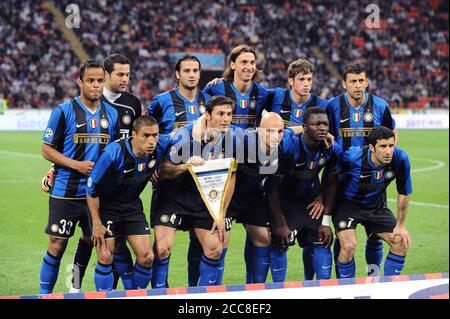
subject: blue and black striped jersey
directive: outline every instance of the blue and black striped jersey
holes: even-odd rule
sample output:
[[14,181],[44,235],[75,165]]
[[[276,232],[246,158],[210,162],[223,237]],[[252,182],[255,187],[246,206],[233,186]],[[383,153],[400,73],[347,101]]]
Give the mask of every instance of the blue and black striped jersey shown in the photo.
[[128,203],[137,200],[147,184],[154,171],[158,169],[162,159],[166,153],[170,143],[170,136],[160,134],[154,153],[141,159],[137,158],[132,149],[131,143],[132,137],[126,139],[122,139],[107,146],[93,168],[87,183],[87,194],[92,197],[100,197],[100,201],[107,201],[109,206],[113,202]]
[[329,171],[334,172],[338,172],[341,170],[339,160],[341,154],[341,150],[338,144],[334,143],[329,149],[323,144],[315,151],[308,148],[304,141],[304,133],[302,133],[294,139],[293,144],[294,144],[291,156],[286,161],[281,163],[280,174],[284,176],[280,190],[280,194],[292,198],[315,197],[319,194],[320,188],[319,173],[324,168]]
[[206,104],[211,98],[209,95],[199,91],[195,100],[191,102],[180,94],[178,88],[174,88],[173,90],[167,91],[156,96],[152,101],[150,105],[147,109],[149,115],[153,116],[158,121],[160,128],[160,133],[166,134],[177,128],[184,126],[198,119],[206,110]]
[[358,204],[365,205],[370,204],[370,205],[378,203],[384,199],[383,194],[390,183],[395,179],[398,193],[404,195],[408,195],[412,193],[412,185],[410,173],[410,162],[406,152],[401,149],[396,147],[394,150],[393,158],[390,164],[380,167],[376,167],[370,158],[371,150],[367,147],[352,147],[347,151],[343,153],[341,158],[343,178],[340,182],[339,188],[341,196],[353,201]]
[[[52,146],[66,157],[79,161],[96,161],[102,152],[106,145],[112,142],[120,137],[119,130],[118,114],[115,108],[102,100],[94,114],[82,103],[78,96],[72,100],[66,102],[53,109],[46,129],[43,136],[43,142]],[[58,198],[73,199],[80,199],[85,198],[86,194],[85,185],[88,177],[75,170],[63,166],[55,165],[55,171],[54,184],[50,192],[50,196]]]
[[297,126],[302,124],[303,120],[303,115],[306,109],[312,106],[317,106],[325,110],[327,109],[327,101],[313,94],[311,94],[308,100],[303,104],[299,105],[293,100],[289,89],[275,88],[276,89],[271,89],[273,96],[271,103],[271,111],[279,114],[282,118],[284,122],[286,127],[293,126]]
[[214,85],[205,87],[203,91],[211,96],[215,96],[219,95],[226,96],[234,100],[236,104],[235,110],[233,115],[232,124],[243,129],[250,127],[255,127],[257,121],[261,116],[263,110],[267,108],[267,104],[269,95],[269,91],[260,84],[253,82],[250,88],[245,95],[241,95],[239,91],[235,87],[231,81],[223,80]]
[[395,122],[391,115],[388,105],[386,101],[372,94],[366,93],[365,101],[363,105],[356,109],[349,103],[347,93],[339,96],[335,97],[328,101],[327,111],[330,122],[330,133],[335,137],[336,141],[341,147],[344,152],[351,146],[362,146],[366,145],[366,138],[370,133],[374,127],[383,126],[391,129],[395,129]]

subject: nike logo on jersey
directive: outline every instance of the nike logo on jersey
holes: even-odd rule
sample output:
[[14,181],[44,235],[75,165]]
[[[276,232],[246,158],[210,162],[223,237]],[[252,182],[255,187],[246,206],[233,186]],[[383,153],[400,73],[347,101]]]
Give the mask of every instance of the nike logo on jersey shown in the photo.
[[176,112],[175,115],[176,117],[186,112],[184,111],[180,112]]
[[345,119],[342,120],[341,118],[340,123],[342,123],[348,121],[350,118],[347,118]]
[[77,122],[76,127],[77,128],[78,128],[82,127],[88,123],[78,124]]
[[304,163],[298,163],[297,162],[296,167],[299,167],[305,165],[305,161]]
[[122,173],[126,173],[125,174],[134,170],[134,168],[131,169],[122,171],[124,172]]
[[284,113],[289,113],[292,111],[288,110],[282,110],[279,112]]
[[362,175],[361,173],[360,178],[365,178],[371,176],[370,174],[368,175]]

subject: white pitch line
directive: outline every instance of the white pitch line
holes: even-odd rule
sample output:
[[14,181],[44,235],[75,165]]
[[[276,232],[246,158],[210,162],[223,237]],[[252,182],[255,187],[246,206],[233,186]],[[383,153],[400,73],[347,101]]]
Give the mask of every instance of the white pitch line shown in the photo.
[[28,153],[15,152],[11,151],[5,151],[1,150],[0,153],[1,154],[11,156],[18,156],[32,158],[38,158],[42,159],[44,158],[40,155]]
[[445,167],[445,162],[439,160],[435,160],[422,158],[414,158],[414,160],[425,161],[431,162],[431,163],[435,164],[434,166],[430,166],[422,168],[414,169],[411,170],[412,173],[423,172],[439,169],[443,167]]
[[[409,204],[418,206],[422,206],[438,208],[442,208],[449,209],[449,206],[447,205],[435,204],[431,203],[419,202],[413,201],[409,201]],[[388,198],[387,200],[390,202],[397,202],[397,200],[396,199]]]

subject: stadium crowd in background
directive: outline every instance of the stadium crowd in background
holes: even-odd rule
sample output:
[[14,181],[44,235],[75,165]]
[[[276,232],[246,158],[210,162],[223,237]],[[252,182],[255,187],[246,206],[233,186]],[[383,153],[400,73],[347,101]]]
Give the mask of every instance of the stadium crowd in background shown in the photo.
[[[285,71],[289,62],[299,57],[309,59],[316,67],[316,89],[321,97],[329,98],[340,93],[340,79],[334,77],[322,59],[318,59],[313,51],[316,46],[339,73],[341,65],[357,62],[367,65],[370,81],[370,91],[391,101],[394,107],[448,107],[448,2],[441,0],[423,0],[412,4],[405,0],[399,0],[380,3],[380,29],[368,29],[365,24],[367,6],[356,1],[336,2],[325,0],[312,0],[300,3],[293,1],[219,1],[213,4],[204,0],[193,3],[180,0],[154,1],[93,0],[81,1],[64,0],[56,3],[64,14],[67,4],[79,4],[81,19],[80,27],[73,30],[91,57],[100,60],[114,52],[123,53],[133,61],[135,71],[131,89],[147,105],[155,95],[172,87],[175,83],[171,73],[174,62],[169,57],[169,52],[190,49],[199,51],[228,52],[239,43],[250,43],[258,53],[259,68],[265,71],[261,82],[268,87],[286,86]],[[4,92],[10,108],[35,108],[54,107],[67,97],[76,95],[76,88],[69,79],[76,79],[77,58],[70,45],[58,28],[51,13],[40,8],[43,0],[14,3],[3,1],[0,5],[0,92]],[[29,94],[18,94],[20,90]]]

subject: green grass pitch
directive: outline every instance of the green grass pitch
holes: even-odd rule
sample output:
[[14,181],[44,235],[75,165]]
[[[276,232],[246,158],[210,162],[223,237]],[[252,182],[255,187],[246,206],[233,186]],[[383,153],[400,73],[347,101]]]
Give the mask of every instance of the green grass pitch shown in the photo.
[[[39,274],[42,258],[46,250],[48,238],[43,231],[48,217],[48,195],[42,192],[39,186],[41,178],[51,164],[40,156],[41,132],[0,132],[0,139],[0,287],[0,296],[37,294],[39,290]],[[417,274],[449,271],[449,219],[448,196],[449,192],[448,163],[449,149],[448,140],[449,130],[401,130],[399,145],[408,152],[412,164],[413,192],[407,218],[407,225],[412,238],[412,247],[407,258],[403,274]],[[224,284],[241,284],[245,282],[245,267],[243,253],[245,234],[241,225],[234,224],[225,266]],[[177,232],[170,265],[169,282],[171,287],[184,287],[187,283],[187,266],[186,255],[188,244],[188,233]],[[67,250],[62,260],[59,276],[54,292],[67,292],[70,278],[73,253],[80,231],[78,227],[75,236],[70,241]],[[300,248],[296,246],[289,249],[287,281],[297,281],[303,279],[303,271]],[[365,276],[364,244],[366,235],[360,225],[358,229],[357,268],[357,277]],[[83,284],[83,291],[95,291],[93,277],[96,260],[94,251]],[[392,183],[388,191],[389,205],[396,214],[396,196],[395,183]],[[141,196],[148,217],[150,197],[150,187]],[[385,255],[389,251],[385,244]]]

